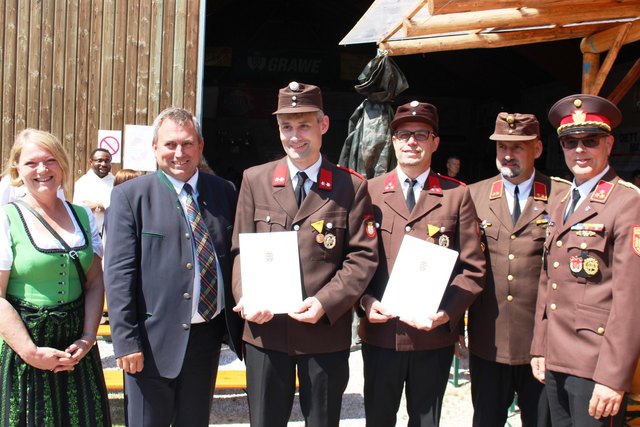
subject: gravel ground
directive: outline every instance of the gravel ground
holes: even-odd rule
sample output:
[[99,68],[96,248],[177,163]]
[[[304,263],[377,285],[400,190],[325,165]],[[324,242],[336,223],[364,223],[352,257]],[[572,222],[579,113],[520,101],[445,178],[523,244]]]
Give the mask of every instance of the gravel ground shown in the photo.
[[[473,412],[470,395],[470,388],[467,357],[463,357],[460,362],[458,387],[453,386],[453,368],[450,375],[451,380],[447,388],[444,401],[441,422],[441,427],[459,427],[470,426]],[[342,414],[340,425],[346,427],[364,426],[362,359],[361,352],[357,350],[352,352],[350,358],[350,381],[343,398]],[[249,421],[246,396],[242,390],[215,393],[210,419],[211,425],[231,427],[249,427]],[[123,425],[122,393],[115,393],[110,396],[114,425]],[[237,359],[231,351],[224,349],[221,356],[220,369],[243,369],[243,363]],[[111,345],[107,342],[101,340],[99,344],[104,368],[115,368],[115,362]],[[290,421],[288,427],[303,427],[304,423],[296,396]],[[408,419],[404,407],[404,400],[398,415],[397,426],[406,426]],[[511,414],[506,425],[512,427],[521,427],[519,412]]]

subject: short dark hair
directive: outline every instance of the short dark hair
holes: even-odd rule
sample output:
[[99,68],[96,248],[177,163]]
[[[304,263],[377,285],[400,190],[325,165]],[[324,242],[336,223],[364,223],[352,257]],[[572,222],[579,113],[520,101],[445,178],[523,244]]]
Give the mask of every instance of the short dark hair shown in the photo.
[[89,158],[91,160],[93,160],[94,155],[98,152],[104,152],[108,154],[110,159],[112,158],[112,156],[110,152],[107,149],[103,148],[95,148],[95,149],[91,151]]

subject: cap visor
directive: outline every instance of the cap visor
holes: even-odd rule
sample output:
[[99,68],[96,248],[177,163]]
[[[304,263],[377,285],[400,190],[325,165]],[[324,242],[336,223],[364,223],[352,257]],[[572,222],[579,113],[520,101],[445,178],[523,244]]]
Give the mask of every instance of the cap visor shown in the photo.
[[322,111],[318,108],[313,106],[300,106],[296,107],[284,107],[277,110],[272,113],[272,115],[281,114],[292,114],[312,112]]
[[597,127],[572,127],[564,130],[559,133],[558,136],[563,136],[573,134],[609,134],[609,132],[604,129]]
[[490,140],[499,141],[528,141],[537,139],[539,137],[536,135],[505,135],[493,133],[489,138]]

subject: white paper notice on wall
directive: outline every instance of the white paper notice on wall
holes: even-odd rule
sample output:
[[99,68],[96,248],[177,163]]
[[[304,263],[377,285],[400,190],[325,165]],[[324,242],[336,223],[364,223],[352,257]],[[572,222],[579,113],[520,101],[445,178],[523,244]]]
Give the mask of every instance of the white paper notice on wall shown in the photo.
[[152,147],[153,131],[153,126],[133,125],[126,125],[124,139],[125,147],[124,151],[123,168],[131,169],[141,171],[154,171],[157,169],[155,157]]
[[118,130],[98,130],[98,142],[97,147],[108,150],[112,157],[112,163],[121,163],[122,159],[122,132]]

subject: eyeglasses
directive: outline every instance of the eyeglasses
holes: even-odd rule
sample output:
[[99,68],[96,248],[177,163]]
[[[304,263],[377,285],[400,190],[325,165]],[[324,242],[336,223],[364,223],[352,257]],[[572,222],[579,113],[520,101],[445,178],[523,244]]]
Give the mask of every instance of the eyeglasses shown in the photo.
[[581,142],[585,148],[595,148],[599,146],[601,138],[605,135],[587,135],[589,136],[579,137],[580,138],[565,136],[559,138],[561,145],[564,149],[571,150],[576,149],[579,143]]
[[404,142],[408,141],[413,135],[414,140],[418,142],[426,142],[432,134],[435,138],[437,136],[435,132],[428,130],[410,131],[404,130],[400,130],[395,133],[395,137]]

